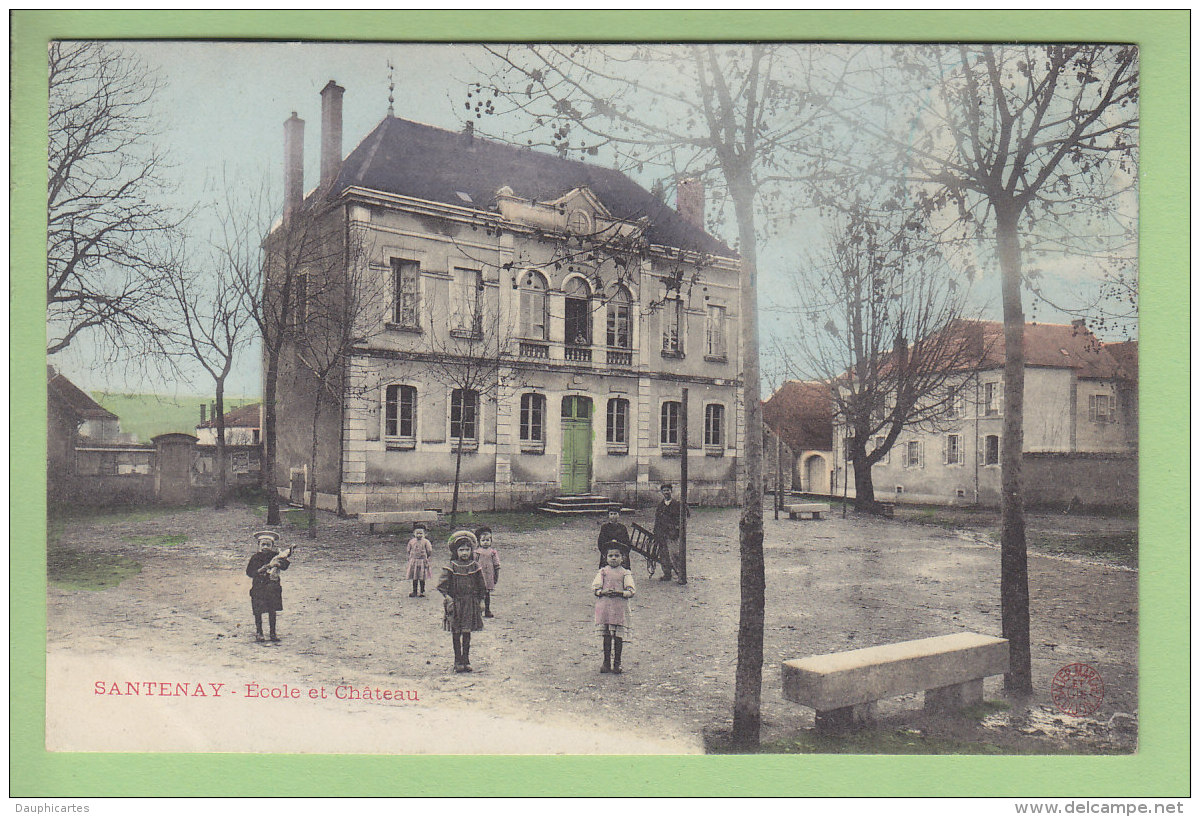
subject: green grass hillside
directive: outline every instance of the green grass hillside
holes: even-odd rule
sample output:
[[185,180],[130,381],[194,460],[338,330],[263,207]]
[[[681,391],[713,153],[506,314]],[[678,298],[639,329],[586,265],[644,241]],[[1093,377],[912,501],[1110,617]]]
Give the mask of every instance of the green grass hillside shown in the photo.
[[[120,394],[95,391],[90,394],[100,405],[120,418],[120,431],[136,434],[139,442],[148,442],[156,435],[169,432],[195,433],[195,426],[200,422],[200,405],[214,402],[211,396],[191,395]],[[258,402],[259,398],[238,396],[225,398],[225,411],[230,412],[235,408],[249,403]]]

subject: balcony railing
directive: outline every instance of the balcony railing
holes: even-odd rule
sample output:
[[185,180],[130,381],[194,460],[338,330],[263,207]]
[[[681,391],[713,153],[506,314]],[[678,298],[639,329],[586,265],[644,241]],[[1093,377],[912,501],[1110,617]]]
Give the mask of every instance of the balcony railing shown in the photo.
[[519,355],[526,358],[549,359],[549,344],[521,341],[519,345]]
[[619,349],[607,349],[606,361],[608,365],[627,367],[632,366],[632,351]]
[[590,347],[574,346],[567,345],[564,349],[564,359],[571,362],[591,362],[592,358],[592,351]]

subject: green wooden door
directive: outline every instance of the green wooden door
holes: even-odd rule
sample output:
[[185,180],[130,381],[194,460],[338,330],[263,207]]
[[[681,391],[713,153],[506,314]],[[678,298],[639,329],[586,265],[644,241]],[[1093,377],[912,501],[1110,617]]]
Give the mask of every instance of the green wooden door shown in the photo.
[[571,395],[563,398],[562,405],[562,435],[563,439],[562,460],[562,493],[567,494],[586,494],[590,489],[592,441],[591,410],[591,398]]

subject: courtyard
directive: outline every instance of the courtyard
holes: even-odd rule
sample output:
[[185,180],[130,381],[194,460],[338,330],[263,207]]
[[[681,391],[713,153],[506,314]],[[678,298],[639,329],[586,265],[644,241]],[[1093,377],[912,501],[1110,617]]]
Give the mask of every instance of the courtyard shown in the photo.
[[[250,535],[265,526],[263,508],[251,501],[222,510],[188,509],[52,519],[48,594],[47,747],[67,751],[244,751],[320,753],[681,753],[720,752],[731,721],[738,612],[738,510],[694,508],[689,525],[687,586],[656,581],[635,554],[634,638],[625,650],[624,675],[599,675],[600,649],[591,624],[598,519],[494,513],[460,519],[460,524],[491,524],[503,567],[490,618],[471,646],[474,674],[455,674],[438,593],[411,599],[404,578],[406,531],[368,533],[358,522],[322,513],[311,541],[293,510],[281,528],[285,543],[300,545],[283,580],[285,610],[279,615],[280,644],[255,643],[245,565],[255,546]],[[840,739],[815,735],[813,711],[782,699],[779,667],[782,660],[965,631],[1000,635],[999,554],[987,520],[904,509],[892,520],[835,512],[818,521],[774,520],[768,506],[764,519],[767,581],[762,704],[764,750],[845,752],[1117,753],[1137,751],[1137,558],[1079,547],[1030,549],[1034,696],[1006,698],[999,676],[985,682],[985,704],[956,716],[926,716],[919,694],[882,702],[876,728]],[[1070,717],[1054,708],[1049,685],[1057,670],[1076,661],[1093,666],[1104,680],[1104,702],[1090,717]],[[1082,539],[1136,538],[1136,519],[1030,517],[1031,542]],[[448,521],[434,527],[435,564],[444,560]],[[625,518],[650,527],[651,509]]]

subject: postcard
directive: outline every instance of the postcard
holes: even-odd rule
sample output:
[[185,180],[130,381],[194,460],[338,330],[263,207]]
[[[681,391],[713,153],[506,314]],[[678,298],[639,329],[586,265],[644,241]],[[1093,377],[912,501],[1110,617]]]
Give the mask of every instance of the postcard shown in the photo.
[[[13,200],[13,791],[15,795],[588,795],[1162,796],[1187,794],[1187,545],[1181,447],[1146,430],[1185,418],[1185,228],[1172,161],[1185,162],[1186,100],[1174,13],[879,14],[859,31],[845,13],[706,13],[686,36],[672,13],[397,13],[105,15],[27,12],[14,15]],[[241,759],[265,756],[289,778],[265,788]],[[310,771],[337,768],[359,782],[328,785]],[[646,769],[617,787],[604,771],[628,769]],[[460,755],[488,770],[464,781]]]

